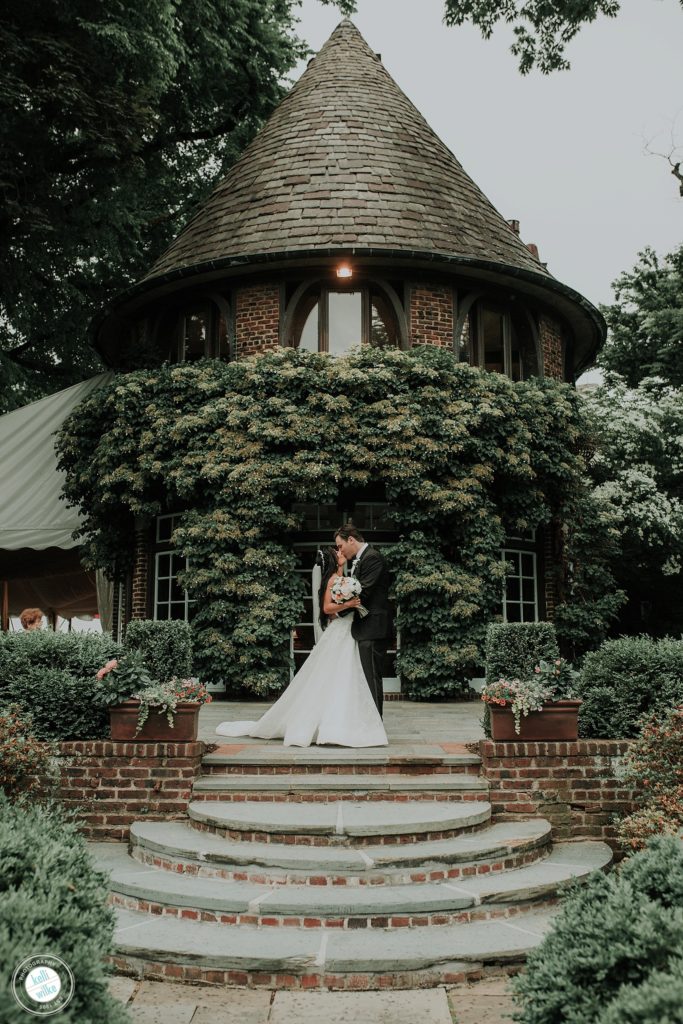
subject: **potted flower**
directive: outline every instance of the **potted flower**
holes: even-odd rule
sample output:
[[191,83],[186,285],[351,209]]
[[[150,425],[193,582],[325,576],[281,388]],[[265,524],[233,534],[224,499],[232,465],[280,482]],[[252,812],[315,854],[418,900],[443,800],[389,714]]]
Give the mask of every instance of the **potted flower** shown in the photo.
[[212,700],[204,686],[194,679],[174,679],[161,683],[151,678],[140,655],[134,651],[120,660],[112,659],[96,674],[104,687],[103,701],[109,708],[111,735],[112,740],[169,741],[187,742],[196,740],[198,731],[198,716],[201,705]]
[[542,661],[536,666],[530,679],[501,679],[485,685],[480,698],[489,705],[491,716],[491,737],[496,741],[561,740],[569,741],[578,739],[578,711],[582,702],[574,696],[574,673],[565,661],[558,659],[552,661]]

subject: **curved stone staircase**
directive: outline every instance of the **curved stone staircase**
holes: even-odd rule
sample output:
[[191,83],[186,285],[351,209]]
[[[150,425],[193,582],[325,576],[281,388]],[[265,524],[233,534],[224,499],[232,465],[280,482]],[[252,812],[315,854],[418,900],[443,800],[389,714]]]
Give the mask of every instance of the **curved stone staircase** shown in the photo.
[[476,775],[478,757],[463,753],[436,758],[412,757],[393,758],[386,751],[344,762],[330,748],[267,763],[245,750],[242,758],[215,752],[206,756],[184,821],[134,823],[129,846],[91,844],[101,868],[111,871],[111,899],[118,911],[116,968],[140,976],[279,988],[351,989],[425,987],[515,968],[550,926],[559,889],[611,864],[612,850],[602,842],[552,843],[550,823],[539,818],[513,822],[492,822],[487,783]]

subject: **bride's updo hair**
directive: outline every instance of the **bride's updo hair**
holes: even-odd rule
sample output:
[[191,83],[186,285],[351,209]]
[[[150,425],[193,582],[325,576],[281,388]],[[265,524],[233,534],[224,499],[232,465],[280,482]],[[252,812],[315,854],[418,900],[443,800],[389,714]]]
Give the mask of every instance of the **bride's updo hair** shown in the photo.
[[337,573],[337,551],[335,547],[331,546],[324,549],[320,549],[318,552],[316,563],[320,565],[322,573],[321,583],[318,594],[318,610],[319,620],[322,630],[327,626],[328,621],[322,610],[325,593],[331,576]]

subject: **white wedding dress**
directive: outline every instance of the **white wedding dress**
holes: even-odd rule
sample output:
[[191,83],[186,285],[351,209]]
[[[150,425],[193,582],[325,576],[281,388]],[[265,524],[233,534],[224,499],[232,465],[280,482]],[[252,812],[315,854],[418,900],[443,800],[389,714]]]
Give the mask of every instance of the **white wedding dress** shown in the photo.
[[222,722],[215,731],[222,736],[249,736],[267,739],[283,738],[285,746],[307,747],[313,744],[333,744],[351,747],[371,747],[389,745],[382,720],[370,692],[361,663],[357,644],[351,634],[353,614],[332,619],[305,662],[282,695],[258,721]]

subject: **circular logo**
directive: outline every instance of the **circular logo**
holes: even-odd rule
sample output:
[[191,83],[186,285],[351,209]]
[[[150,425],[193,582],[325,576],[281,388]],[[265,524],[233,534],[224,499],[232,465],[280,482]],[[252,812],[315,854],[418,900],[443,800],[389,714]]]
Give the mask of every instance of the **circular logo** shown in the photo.
[[21,962],[15,970],[12,979],[12,989],[15,999],[24,1010],[37,1016],[47,1016],[57,1013],[66,1007],[73,997],[75,985],[72,971],[64,961],[51,954],[35,954]]

